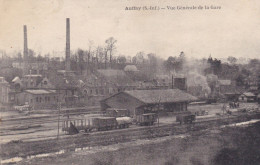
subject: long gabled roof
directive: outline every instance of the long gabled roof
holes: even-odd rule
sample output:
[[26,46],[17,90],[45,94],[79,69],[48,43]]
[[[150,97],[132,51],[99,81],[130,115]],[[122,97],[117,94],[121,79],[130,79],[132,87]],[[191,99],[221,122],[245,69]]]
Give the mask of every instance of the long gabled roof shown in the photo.
[[47,94],[54,94],[57,92],[55,90],[51,90],[37,89],[31,89],[29,90],[25,90],[25,92],[36,95]]
[[123,92],[147,104],[165,103],[180,102],[187,102],[196,101],[197,99],[197,98],[185,92],[178,89],[167,89],[163,90],[139,90],[125,91]]

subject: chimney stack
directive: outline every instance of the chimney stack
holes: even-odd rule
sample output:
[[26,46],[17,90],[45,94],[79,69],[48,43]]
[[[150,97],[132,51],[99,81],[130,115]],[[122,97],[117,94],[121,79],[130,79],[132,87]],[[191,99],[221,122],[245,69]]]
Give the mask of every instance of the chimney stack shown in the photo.
[[70,20],[68,17],[66,20],[66,56],[65,65],[65,69],[66,71],[70,71]]
[[26,74],[28,74],[28,68],[27,70],[28,64],[28,50],[27,35],[27,27],[25,24],[23,28],[24,30],[24,64],[23,68],[24,68],[23,72],[24,76]]

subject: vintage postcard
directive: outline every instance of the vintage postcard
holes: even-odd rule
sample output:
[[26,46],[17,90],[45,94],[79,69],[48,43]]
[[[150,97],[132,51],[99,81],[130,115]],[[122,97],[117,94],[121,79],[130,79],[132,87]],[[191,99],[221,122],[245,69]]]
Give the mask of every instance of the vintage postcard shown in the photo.
[[0,164],[67,165],[73,164],[86,165],[255,165],[260,164],[260,109],[260,1],[254,0],[95,0],[0,0]]

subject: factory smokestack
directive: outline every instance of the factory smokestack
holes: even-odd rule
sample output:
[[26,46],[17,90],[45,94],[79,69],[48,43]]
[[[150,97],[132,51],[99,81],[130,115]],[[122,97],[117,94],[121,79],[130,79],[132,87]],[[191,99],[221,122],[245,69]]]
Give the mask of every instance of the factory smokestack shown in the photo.
[[23,72],[24,76],[26,74],[28,74],[28,67],[27,69],[28,65],[28,50],[27,35],[27,27],[25,24],[23,28],[24,30],[24,61]]
[[66,54],[65,69],[66,71],[70,71],[70,20],[68,17],[66,20]]

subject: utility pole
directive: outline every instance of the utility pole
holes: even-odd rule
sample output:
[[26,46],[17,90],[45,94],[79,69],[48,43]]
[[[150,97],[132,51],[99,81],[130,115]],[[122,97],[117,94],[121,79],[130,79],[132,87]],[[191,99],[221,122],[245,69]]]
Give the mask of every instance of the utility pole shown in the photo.
[[157,113],[158,119],[158,128],[159,126],[159,115],[160,105],[161,97],[159,98],[158,107]]
[[59,129],[60,125],[60,114],[61,106],[61,102],[59,102],[58,105],[58,128],[57,139],[59,139],[59,131],[60,127]]
[[172,73],[172,81],[171,86],[172,84],[172,90],[174,87],[174,78]]

